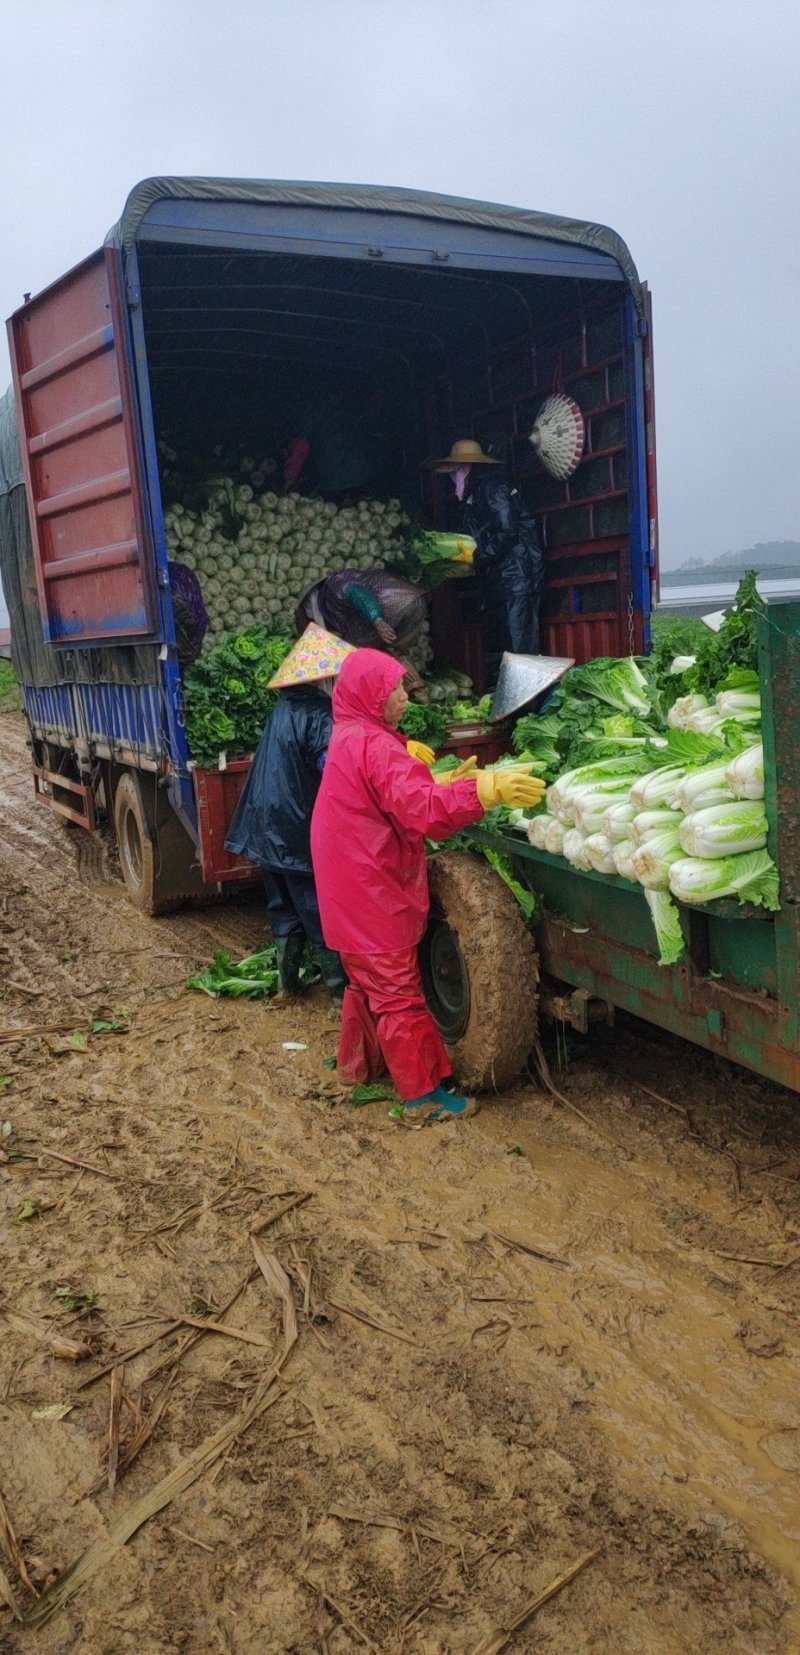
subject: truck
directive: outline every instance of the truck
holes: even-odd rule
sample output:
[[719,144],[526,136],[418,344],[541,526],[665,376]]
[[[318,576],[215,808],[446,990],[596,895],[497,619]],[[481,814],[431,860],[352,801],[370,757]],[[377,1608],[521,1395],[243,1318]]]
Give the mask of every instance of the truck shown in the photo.
[[[248,768],[246,759],[220,770],[194,765],[188,751],[170,584],[159,444],[176,426],[202,439],[209,423],[222,443],[233,428],[252,443],[279,425],[280,406],[297,383],[349,392],[374,406],[390,458],[390,488],[426,523],[441,524],[446,499],[430,463],[460,434],[505,442],[516,483],[533,501],[548,545],[544,649],[578,660],[645,649],[656,560],[656,507],[649,299],[624,242],[610,229],[564,218],[398,189],[162,177],[138,184],[102,248],[15,312],[7,324],[14,386],[3,410],[3,572],[39,800],[90,833],[106,822],[116,831],[122,873],[133,901],[154,915],[254,873],[224,850],[225,833]],[[565,485],[545,474],[528,439],[537,409],[557,382],[582,408],[588,437],[584,462]],[[452,582],[433,598],[433,643],[449,663],[483,682],[482,632],[465,593]]]
[[[280,404],[295,385],[341,387],[375,407],[391,460],[391,490],[425,523],[447,527],[448,504],[432,463],[459,436],[504,445],[512,478],[541,524],[548,576],[541,620],[544,651],[576,660],[647,652],[658,574],[651,303],[625,242],[605,226],[548,214],[396,188],[161,176],[136,185],[102,247],[15,312],[7,323],[14,385],[0,405],[0,556],[38,800],[62,821],[89,833],[112,829],[130,898],[153,916],[252,881],[254,869],[225,850],[225,838],[250,760],[199,766],[188,751],[169,571],[159,444],[176,426],[224,441],[280,429]],[[488,863],[471,856],[436,857],[431,862],[431,923],[421,951],[426,993],[466,1086],[502,1085],[521,1067],[536,1029],[540,963],[560,1014],[582,1029],[596,1009],[620,1007],[791,1086],[800,1087],[794,834],[799,793],[788,723],[770,724],[770,822],[784,899],[774,917],[718,903],[684,916],[690,947],[680,966],[659,967],[642,893],[610,877],[579,872],[504,833],[493,839],[540,901],[533,932]],[[445,583],[432,597],[433,649],[484,689],[488,663],[470,580]],[[587,437],[581,463],[566,481],[545,473],[528,438],[538,409],[552,389],[562,389],[581,407]],[[800,611],[788,606],[784,626],[762,627],[763,706],[793,705],[791,662],[779,639],[797,635]]]

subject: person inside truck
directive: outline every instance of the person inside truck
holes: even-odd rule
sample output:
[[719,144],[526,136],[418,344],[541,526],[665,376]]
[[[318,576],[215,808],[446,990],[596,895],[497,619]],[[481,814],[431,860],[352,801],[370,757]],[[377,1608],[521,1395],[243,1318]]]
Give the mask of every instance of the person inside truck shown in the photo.
[[466,1117],[476,1106],[455,1090],[446,1049],[424,1001],[417,950],[427,924],[428,904],[425,839],[444,840],[500,802],[529,808],[541,800],[545,782],[519,771],[475,772],[474,758],[436,781],[426,764],[410,754],[397,728],[408,701],[401,664],[379,650],[358,649],[346,658],[333,690],[333,730],[311,825],[311,852],[326,946],[339,952],[347,977],[338,1058],[339,1073],[352,1085],[377,1079],[386,1066],[411,1124]]
[[481,585],[485,610],[499,609],[502,648],[516,653],[538,654],[540,649],[539,610],[544,581],[544,556],[533,516],[504,473],[500,462],[484,452],[480,443],[470,439],[455,440],[448,455],[436,465],[437,472],[451,476],[457,499],[463,506],[463,529],[477,541],[473,569]]
[[384,648],[402,662],[406,675],[406,687],[413,693],[424,696],[424,684],[408,653],[425,620],[426,602],[424,594],[408,580],[385,569],[344,569],[333,573],[314,584],[302,597],[295,614],[295,622],[298,632],[312,620],[357,647]]
[[338,953],[325,946],[310,853],[310,818],[320,783],[332,727],[331,693],[335,677],[350,647],[313,625],[291,650],[269,686],[279,691],[277,703],[269,718],[256,751],[225,842],[226,849],[255,863],[260,869],[266,893],[268,918],[277,949],[277,963],[281,993],[291,996],[302,992],[304,959],[309,946],[315,951],[320,973],[335,1006],[341,1006],[346,979]]
[[391,491],[390,445],[386,434],[382,393],[346,392],[341,385],[334,388],[317,382],[294,396],[286,410],[289,438],[284,450],[284,482],[287,487],[295,487],[302,477],[305,492],[318,494],[341,505]]

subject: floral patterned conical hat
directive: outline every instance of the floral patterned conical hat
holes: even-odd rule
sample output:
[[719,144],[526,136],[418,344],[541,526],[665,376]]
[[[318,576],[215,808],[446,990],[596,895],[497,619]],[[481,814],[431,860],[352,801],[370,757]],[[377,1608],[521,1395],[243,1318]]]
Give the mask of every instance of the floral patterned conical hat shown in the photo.
[[289,652],[268,685],[270,689],[282,689],[320,681],[337,676],[346,657],[353,652],[353,647],[315,623],[310,623]]

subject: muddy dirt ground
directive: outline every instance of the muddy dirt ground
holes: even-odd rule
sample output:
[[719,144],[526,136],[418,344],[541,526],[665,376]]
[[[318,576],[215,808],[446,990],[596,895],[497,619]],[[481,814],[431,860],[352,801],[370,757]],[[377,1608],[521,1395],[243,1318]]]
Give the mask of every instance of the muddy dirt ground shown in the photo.
[[[0,1648],[16,1655],[283,1655],[375,1650],[387,1655],[472,1655],[479,1650],[622,1655],[777,1655],[799,1647],[800,1429],[800,1111],[788,1095],[631,1023],[572,1042],[559,1085],[580,1116],[526,1079],[463,1126],[407,1131],[388,1117],[386,1103],[353,1110],[325,1061],[336,1049],[336,1023],[320,989],[294,1005],[215,1003],[183,987],[220,945],[241,956],[264,936],[259,905],[248,901],[152,922],[130,908],[111,866],[34,804],[20,719],[0,717],[0,1068],[3,1090],[0,1328],[0,1490],[32,1588],[41,1593],[199,1447],[227,1429],[223,1451],[123,1544],[107,1546],[76,1596],[48,1619],[19,1623],[0,1607]],[[258,1418],[234,1431],[282,1344],[280,1302],[256,1266],[249,1232],[297,1194],[309,1196],[263,1230],[259,1240],[291,1279],[299,1337]],[[485,1641],[595,1546],[597,1558],[507,1641]],[[23,1612],[37,1601],[9,1551],[0,1513],[0,1560]],[[128,1032],[85,1033],[89,1020],[126,1012]],[[53,1353],[63,1337],[87,1343],[93,1355],[77,1363]],[[109,1489],[109,1417],[119,1414],[117,1483]],[[66,1024],[48,1035],[6,1040],[15,1027]],[[97,1295],[94,1309],[69,1308],[77,1294]],[[209,1316],[239,1333],[201,1331]]]

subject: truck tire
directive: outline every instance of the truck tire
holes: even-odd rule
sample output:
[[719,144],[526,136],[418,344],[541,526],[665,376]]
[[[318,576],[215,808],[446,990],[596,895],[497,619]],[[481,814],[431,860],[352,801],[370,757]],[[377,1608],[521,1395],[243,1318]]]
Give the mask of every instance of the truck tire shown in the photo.
[[[130,899],[142,912],[154,916],[174,912],[185,903],[202,895],[205,889],[196,859],[195,847],[166,800],[153,789],[153,801],[145,803],[146,794],[136,774],[125,771],[118,780],[114,797],[114,819],[120,868]],[[145,786],[152,781],[148,775]]]
[[534,943],[512,893],[485,860],[471,853],[451,852],[432,856],[428,871],[431,906],[429,926],[419,952],[425,998],[452,1058],[454,1076],[466,1090],[500,1090],[514,1080],[526,1062],[536,1034],[538,961]]

